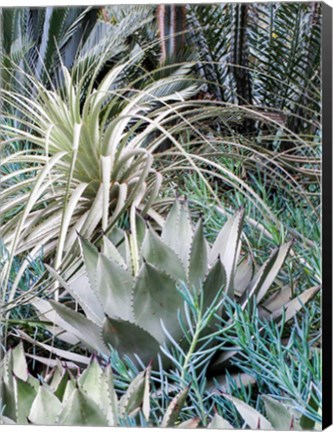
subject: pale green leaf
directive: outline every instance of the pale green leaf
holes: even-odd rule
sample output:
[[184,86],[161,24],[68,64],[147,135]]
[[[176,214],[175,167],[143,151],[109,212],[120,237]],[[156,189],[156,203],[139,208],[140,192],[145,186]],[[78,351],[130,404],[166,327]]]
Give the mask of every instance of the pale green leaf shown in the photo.
[[[297,426],[295,423],[293,418],[291,414],[288,410],[282,403],[268,396],[264,395],[263,394],[262,398],[264,402],[266,414],[268,419],[272,425],[274,429],[281,430],[290,430],[292,425]],[[296,426],[295,430],[299,430]]]
[[285,320],[286,322],[293,318],[314,295],[322,288],[318,286],[308,289],[295,298],[291,300],[278,310],[274,311],[272,318],[276,318],[282,315],[284,309],[285,311]]
[[135,321],[142,327],[155,337],[161,344],[167,339],[164,333],[160,322],[162,320],[165,326],[172,335],[176,338],[180,336],[181,332],[177,318],[177,310],[183,311],[183,300],[177,290],[175,281],[166,274],[157,269],[148,263],[144,263],[137,278],[134,291],[133,302]]
[[106,416],[96,403],[80,389],[75,389],[64,406],[57,419],[57,425],[62,426],[109,426]]
[[37,392],[29,383],[22,380],[18,378],[14,378],[15,386],[15,395],[17,407],[17,424],[28,424],[27,418],[28,418],[33,402],[36,396]]
[[159,350],[159,344],[155,338],[148,332],[137,325],[131,322],[114,319],[107,316],[103,328],[103,337],[106,344],[110,344],[113,348],[117,350],[121,356],[128,355],[135,363],[136,361],[134,354],[137,354],[142,361],[146,364],[154,357],[155,357]]
[[12,350],[13,372],[16,377],[20,378],[23,381],[27,381],[28,377],[28,367],[26,362],[24,350],[22,341]]
[[131,382],[125,394],[121,398],[119,402],[119,412],[120,416],[124,416],[125,414],[130,415],[137,410],[137,408],[141,406],[143,402],[145,389],[145,382],[146,384],[145,377],[146,371],[143,371],[135,377]]
[[97,269],[98,255],[99,257],[98,251],[94,245],[93,245],[81,236],[79,236],[79,241],[85,266],[91,287],[96,293],[97,275]]
[[178,428],[183,429],[192,429],[197,428],[200,422],[200,418],[196,417],[189,419],[178,424],[177,427]]
[[212,265],[219,256],[225,268],[227,279],[227,285],[233,286],[233,277],[239,246],[241,233],[243,224],[244,210],[240,209],[231,217],[228,220],[221,230],[212,247],[209,257],[209,264]]
[[36,425],[55,425],[57,417],[61,410],[61,403],[57,397],[44,385],[40,385],[39,389],[31,407],[29,418],[29,422]]
[[237,398],[224,394],[223,396],[232,401],[236,408],[246,424],[252,429],[265,429],[269,430],[274,429],[270,422],[262,415],[249,405]]
[[103,252],[106,257],[111,260],[115,262],[121,266],[125,269],[127,268],[126,265],[125,261],[123,257],[119,251],[114,245],[112,241],[106,236],[103,236]]
[[227,282],[227,277],[226,272],[223,265],[220,260],[217,260],[214,265],[209,271],[205,279],[203,286],[203,295],[204,299],[203,304],[203,310],[206,310],[212,303],[219,292],[220,296],[218,301],[223,298],[223,291],[221,289],[226,286]]
[[284,262],[292,244],[292,242],[289,242],[273,251],[268,259],[262,266],[256,274],[250,284],[248,288],[247,292],[244,293],[245,300],[243,302],[242,307],[245,308],[248,303],[253,296],[256,296],[258,304],[262,300],[267,293],[273,282],[280,270]]
[[78,378],[78,383],[83,391],[97,404],[102,407],[103,402],[101,399],[101,383],[103,372],[95,356],[94,355],[91,362],[88,367],[83,371],[82,375]]
[[166,410],[161,423],[161,427],[174,427],[176,422],[178,419],[179,414],[186,400],[187,395],[190,387],[186,387],[186,388],[176,395],[172,400],[168,406]]
[[216,413],[211,421],[208,425],[207,428],[210,429],[234,429],[232,425],[226,420],[218,414]]
[[99,353],[107,354],[108,351],[105,346],[102,340],[101,341],[100,329],[98,326],[89,320],[82,314],[75,311],[57,302],[51,300],[50,303],[53,308],[56,312],[70,327],[75,335],[85,344],[93,350]]
[[151,366],[149,365],[146,370],[145,379],[144,389],[143,404],[142,410],[146,420],[148,421],[150,416],[150,380],[151,370]]
[[238,266],[235,272],[234,284],[234,288],[235,294],[239,295],[237,296],[242,296],[248,287],[253,276],[254,267],[253,264],[252,260],[249,258],[245,258]]
[[131,299],[134,283],[131,274],[120,265],[109,259],[103,254],[99,254],[97,266],[97,278],[96,293],[97,293],[106,315],[113,317],[117,317],[123,320],[132,320]]
[[199,289],[207,273],[208,267],[208,246],[204,236],[203,227],[203,223],[201,218],[198,223],[196,228],[191,246],[190,254],[189,273],[188,279],[189,277],[190,289],[193,285],[197,291]]
[[150,264],[168,274],[173,279],[177,281],[180,280],[186,281],[186,275],[184,265],[174,251],[161,240],[156,233],[154,233],[152,229],[149,229],[144,240],[142,247],[142,254],[144,259]]
[[118,402],[117,395],[114,388],[113,377],[112,369],[110,363],[104,369],[102,378],[101,383],[101,398],[103,402],[103,410],[105,411],[108,421],[109,426],[116,426],[118,419]]

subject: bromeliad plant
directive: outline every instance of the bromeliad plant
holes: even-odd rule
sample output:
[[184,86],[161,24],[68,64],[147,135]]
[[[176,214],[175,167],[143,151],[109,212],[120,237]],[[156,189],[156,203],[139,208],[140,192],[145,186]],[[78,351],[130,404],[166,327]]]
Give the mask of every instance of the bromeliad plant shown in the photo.
[[[48,90],[41,84],[30,79],[39,93],[36,101],[17,93],[4,90],[2,98],[20,114],[20,118],[7,113],[2,124],[3,141],[1,146],[3,150],[2,167],[3,171],[1,197],[3,221],[0,234],[8,251],[8,257],[2,273],[4,284],[3,291],[7,301],[13,300],[19,280],[28,264],[43,248],[43,258],[53,257],[55,269],[71,260],[75,254],[76,230],[89,239],[97,232],[108,232],[122,214],[132,206],[144,213],[150,214],[150,207],[158,193],[163,177],[152,165],[154,148],[148,145],[152,137],[167,135],[165,120],[168,116],[177,117],[177,109],[172,105],[192,95],[197,90],[188,81],[182,74],[156,82],[152,81],[141,90],[122,86],[128,63],[113,68],[95,90],[92,80],[82,96],[84,81],[75,82],[67,69],[63,68],[63,82],[57,90]],[[8,280],[14,257],[23,253],[29,253],[29,260],[25,260],[8,294]],[[22,142],[23,146],[18,150],[13,145]]]
[[[217,323],[214,317],[223,315],[223,301],[226,296],[237,299],[244,308],[250,306],[253,299],[262,304],[270,317],[277,318],[286,310],[285,319],[290,319],[317,290],[309,289],[295,299],[290,299],[290,288],[286,287],[270,296],[268,292],[288,253],[292,243],[287,243],[274,251],[263,266],[255,273],[251,260],[241,256],[241,236],[244,212],[241,208],[226,223],[212,246],[205,240],[202,221],[193,229],[187,202],[176,200],[167,218],[160,236],[138,216],[134,231],[129,235],[116,227],[109,237],[104,236],[102,251],[81,237],[81,243],[84,267],[75,278],[67,282],[54,270],[49,269],[61,286],[67,290],[81,307],[83,314],[59,302],[40,299],[31,300],[43,319],[52,321],[51,329],[62,329],[66,332],[60,337],[74,336],[75,342],[81,342],[93,352],[109,355],[109,348],[116,349],[120,355],[126,356],[136,363],[138,356],[145,365],[159,353],[161,345],[168,346],[176,341],[186,345],[184,338],[185,309],[184,300],[178,289],[179,281],[183,281],[192,293],[203,314],[209,309],[211,316],[202,332],[215,331]],[[192,337],[198,341],[200,334]]]

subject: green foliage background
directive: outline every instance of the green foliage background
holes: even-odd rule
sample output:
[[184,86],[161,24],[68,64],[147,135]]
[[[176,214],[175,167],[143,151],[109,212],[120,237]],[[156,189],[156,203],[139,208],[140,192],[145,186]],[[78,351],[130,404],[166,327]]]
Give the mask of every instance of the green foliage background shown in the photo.
[[[2,361],[1,412],[5,422],[24,422],[29,413],[34,423],[44,396],[60,407],[63,396],[54,377],[59,375],[69,388],[77,378],[79,389],[71,403],[90,408],[90,424],[101,424],[107,410],[109,424],[152,426],[257,427],[260,422],[276,427],[280,412],[288,419],[290,428],[320,429],[321,418],[321,320],[321,3],[268,3],[161,6],[135,5],[98,7],[1,8],[1,28],[1,257]],[[111,351],[103,354],[82,344],[76,330],[88,312],[70,283],[85,270],[77,232],[97,254],[106,254],[106,242],[113,257],[123,255],[123,261],[135,277],[146,258],[139,245],[144,224],[159,235],[176,197],[183,203],[185,196],[195,224],[202,222],[202,233],[211,245],[241,207],[245,212],[241,248],[236,250],[231,236],[225,240],[221,265],[227,268],[228,257],[250,257],[255,269],[272,259],[271,251],[290,243],[288,258],[280,260],[263,301],[273,299],[284,310],[279,323],[257,300],[240,302],[226,296],[223,315],[207,303],[204,309],[191,290],[191,283],[171,275],[177,288],[169,303],[187,313],[171,316],[182,336],[163,326],[166,341],[160,348],[169,365],[156,356],[153,370],[134,353],[124,357],[121,341],[111,343]],[[109,410],[88,399],[83,383],[92,350],[99,357],[90,363],[101,369],[105,385],[108,363],[114,375],[114,395],[121,398],[122,415],[111,422]],[[35,302],[54,302],[59,311],[65,307],[80,316],[64,326],[59,320],[53,328],[49,317]],[[35,405],[23,395],[37,378],[44,383]],[[31,378],[11,375],[26,354]],[[185,246],[192,244],[192,234],[187,237],[177,233],[181,220],[176,220],[168,235],[182,238]],[[167,267],[178,260],[161,244],[155,252],[161,253]],[[80,368],[71,378],[58,361],[76,364]],[[44,420],[51,423],[69,421],[66,413]],[[20,339],[25,345],[15,351],[18,360],[12,360],[10,352]],[[213,330],[203,318],[209,316],[217,320]],[[202,344],[198,344],[197,328],[204,332]],[[217,351],[222,352],[227,362],[216,361]],[[183,338],[189,340],[190,350],[184,353]],[[230,274],[236,273],[237,260],[233,259]],[[73,423],[84,421],[73,416]]]

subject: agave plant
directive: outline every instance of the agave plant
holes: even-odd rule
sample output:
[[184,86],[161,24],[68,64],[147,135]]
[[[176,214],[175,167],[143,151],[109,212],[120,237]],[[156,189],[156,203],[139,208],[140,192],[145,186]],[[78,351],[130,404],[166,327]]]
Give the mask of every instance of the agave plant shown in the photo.
[[[117,395],[114,384],[114,376],[110,364],[104,367],[99,364],[96,357],[92,357],[89,366],[81,372],[70,369],[72,365],[67,363],[65,367],[58,359],[52,362],[56,364],[50,371],[37,379],[29,373],[23,346],[20,344],[6,352],[1,364],[1,411],[0,424],[9,424],[59,425],[111,426],[123,426],[128,418],[136,418],[140,412],[148,424],[150,420],[150,367],[138,374],[130,383],[121,397]],[[163,427],[173,427],[178,419],[178,414],[184,404],[188,389],[186,388],[175,396],[166,409],[159,425]],[[183,426],[179,421],[179,427]]]
[[240,258],[241,248],[240,239],[244,213],[241,209],[226,223],[212,246],[205,241],[202,220],[193,228],[187,202],[176,200],[169,213],[160,235],[138,217],[134,232],[130,235],[116,228],[109,237],[104,236],[102,252],[84,239],[80,240],[85,269],[75,278],[67,282],[49,267],[50,272],[73,297],[83,310],[84,314],[74,310],[60,302],[35,299],[31,301],[39,311],[43,320],[50,320],[56,327],[67,331],[61,337],[74,336],[76,342],[81,342],[92,351],[108,356],[110,347],[136,362],[136,355],[146,364],[160,352],[161,345],[170,345],[170,340],[181,341],[183,333],[178,316],[183,316],[184,300],[177,288],[178,281],[183,281],[201,301],[203,310],[208,309],[212,304],[216,305],[216,313],[221,316],[223,312],[223,297],[228,296],[238,299],[243,308],[247,307],[255,296],[258,304],[263,302],[266,313],[273,317],[279,317],[286,310],[285,319],[289,319],[301,308],[301,304],[317,292],[312,289],[304,292],[299,299],[290,299],[290,288],[286,287],[279,293],[267,294],[287,255],[292,243],[287,243],[274,251],[264,265],[255,273],[250,259]]

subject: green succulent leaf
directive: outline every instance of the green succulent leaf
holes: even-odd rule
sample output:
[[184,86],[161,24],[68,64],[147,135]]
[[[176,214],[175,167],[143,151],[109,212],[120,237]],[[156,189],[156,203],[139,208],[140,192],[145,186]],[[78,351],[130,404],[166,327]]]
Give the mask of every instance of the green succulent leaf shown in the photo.
[[265,429],[269,430],[274,429],[271,423],[261,414],[249,405],[237,398],[224,394],[224,397],[232,401],[236,408],[239,413],[247,425],[252,429]]
[[227,277],[225,269],[223,265],[219,259],[217,259],[213,267],[209,271],[205,279],[203,286],[203,295],[204,299],[203,304],[203,309],[205,310],[211,305],[213,301],[216,297],[219,292],[221,292],[221,299],[222,295],[221,289],[227,285]]
[[107,236],[103,236],[103,252],[106,257],[110,260],[115,262],[121,266],[125,269],[127,269],[125,261],[123,257],[117,248],[113,243]]
[[146,420],[148,421],[150,416],[150,385],[151,369],[151,365],[149,365],[146,370],[145,377],[144,392],[143,399],[143,403],[142,410]]
[[144,220],[140,215],[136,213],[135,217],[136,229],[137,239],[138,247],[139,251],[141,248],[146,235],[147,227],[146,229],[146,224]]
[[168,406],[164,415],[161,423],[161,427],[174,427],[176,422],[178,419],[179,414],[186,400],[189,391],[189,387],[186,387],[186,388],[176,395],[172,400]]
[[169,212],[163,227],[162,233],[161,237],[164,243],[166,244],[174,250],[176,250],[176,246],[178,241],[177,237],[178,233],[175,229],[179,222],[180,207],[180,203],[178,199],[176,199]]
[[190,287],[194,286],[197,291],[202,283],[207,273],[208,267],[208,246],[204,236],[203,225],[202,219],[200,219],[198,223],[196,228],[191,246],[190,256],[189,271],[189,281]]
[[3,406],[4,406],[2,414],[3,415],[11,419],[16,421],[17,419],[17,407],[15,397],[14,388],[13,386],[9,386],[7,382],[2,377],[1,382],[1,389],[2,395],[1,393],[2,402]]
[[123,320],[132,320],[131,301],[131,296],[134,284],[131,274],[120,265],[109,259],[103,254],[99,254],[97,266],[97,282],[96,291],[103,307],[104,311],[108,316],[117,317]]
[[113,377],[112,369],[109,363],[103,371],[103,376],[101,382],[101,399],[103,402],[103,410],[105,411],[108,421],[109,426],[116,426],[118,421],[118,402],[117,395],[114,388]]
[[39,380],[30,374],[29,373],[27,383],[31,385],[30,386],[35,390],[36,394],[39,388],[39,384],[40,386]]
[[215,413],[214,417],[208,425],[207,428],[210,429],[234,429],[232,425],[222,417],[219,414]]
[[272,425],[274,429],[281,430],[291,430],[292,426],[294,430],[301,430],[301,429],[298,423],[294,421],[293,417],[286,407],[281,403],[268,396],[264,395],[263,394],[262,398],[264,402],[266,414],[268,419]]
[[88,367],[84,371],[77,381],[80,387],[94,402],[100,406],[102,406],[103,402],[101,399],[101,384],[103,372],[95,356],[94,355],[91,362]]
[[148,263],[144,263],[137,278],[134,290],[133,301],[134,314],[136,322],[152,335],[162,344],[166,339],[160,322],[163,321],[165,326],[172,335],[176,338],[180,336],[181,332],[177,318],[177,310],[183,310],[183,299],[178,293],[175,281],[166,274],[157,269]]
[[180,257],[186,269],[188,269],[189,262],[190,246],[192,242],[193,232],[190,215],[187,200],[181,204],[178,224],[174,228],[177,234],[177,246],[176,251]]
[[16,416],[18,424],[28,424],[27,418],[28,418],[32,405],[37,393],[35,389],[27,382],[24,381],[19,378],[14,378],[15,384],[15,389],[17,409],[17,414]]
[[55,301],[50,300],[50,304],[56,312],[68,325],[72,327],[73,332],[84,344],[88,345],[91,349],[100,353],[107,354],[107,350],[101,338],[100,333],[100,328],[95,324],[86,318],[84,315],[74,311],[67,307]]
[[13,372],[15,376],[19,378],[23,381],[27,381],[28,377],[28,368],[24,352],[23,344],[21,341],[12,351]]
[[13,388],[13,349],[10,348],[5,355],[1,363],[0,364],[2,373],[1,375],[1,379],[9,386],[7,387]]
[[58,416],[60,412],[62,407],[61,403],[57,397],[44,385],[40,385],[40,387],[35,398],[31,407],[30,413],[28,418],[30,423],[37,425],[55,425]]
[[209,264],[212,265],[219,256],[225,268],[228,286],[233,284],[233,274],[238,257],[241,231],[242,231],[244,215],[244,210],[240,209],[231,217],[227,221],[220,232],[213,245],[209,257]]
[[234,288],[235,294],[236,294],[241,297],[245,292],[245,291],[248,287],[253,276],[254,267],[253,264],[252,260],[249,258],[245,258],[238,266],[235,273],[234,284]]
[[271,256],[268,259],[259,270],[250,284],[248,288],[248,292],[246,295],[247,298],[243,301],[243,306],[244,308],[255,294],[258,304],[262,300],[267,293],[270,287],[277,275],[281,268],[292,245],[292,242],[289,242],[272,252]]
[[275,317],[281,315],[282,311],[282,309],[286,311],[285,314],[285,320],[286,322],[293,318],[297,313],[299,311],[303,308],[304,305],[320,291],[321,287],[322,286],[317,286],[308,289],[295,298],[291,300],[279,311],[274,312],[273,317]]
[[159,350],[159,343],[151,334],[137,325],[131,322],[114,319],[110,317],[106,317],[103,328],[103,336],[105,343],[110,345],[119,352],[120,355],[127,355],[134,361],[136,361],[135,354],[137,354],[143,362],[147,364],[153,357],[155,357]]
[[120,416],[129,415],[133,414],[143,403],[146,384],[146,378],[145,380],[146,371],[143,371],[139,374],[138,374],[130,384],[125,394],[121,398],[119,402],[119,412]]
[[59,385],[61,381],[65,371],[64,368],[59,360],[60,359],[56,359],[56,365],[53,369],[52,372],[52,376],[50,380],[48,382],[49,385],[52,390],[55,391]]
[[97,275],[98,249],[87,240],[81,236],[79,236],[79,241],[85,266],[91,287],[96,293]]
[[190,246],[191,245],[193,233],[191,223],[187,201],[182,203],[177,198],[169,213],[163,228],[162,235],[162,241],[174,250],[181,260],[186,270],[188,271]]
[[175,280],[186,280],[186,275],[184,265],[180,259],[173,250],[162,241],[152,229],[148,229],[147,233],[143,243],[141,252],[144,259],[150,264],[166,273]]
[[109,426],[106,416],[96,403],[87,395],[79,389],[75,389],[59,414],[57,420],[57,425],[62,426]]
[[[299,426],[297,423],[296,426],[299,429],[307,430],[311,430],[315,429],[316,422],[308,416],[304,414],[301,415],[299,422]],[[318,404],[318,400],[314,395],[314,386],[311,382],[311,389],[310,394],[307,401],[307,406],[311,409],[317,412],[319,411],[320,407]],[[295,427],[295,423],[294,421],[294,425]]]
[[264,308],[269,310],[271,313],[280,309],[290,301],[292,296],[292,291],[290,285],[286,285],[277,291],[272,295],[263,303]]
[[74,377],[69,373],[68,372],[69,378],[67,381],[64,393],[62,397],[62,403],[65,404],[68,400],[76,388],[76,383]]
[[57,386],[54,391],[55,396],[62,402],[63,402],[68,383],[69,382],[71,381],[71,377],[68,370],[66,369],[65,369],[62,374],[61,378]]

